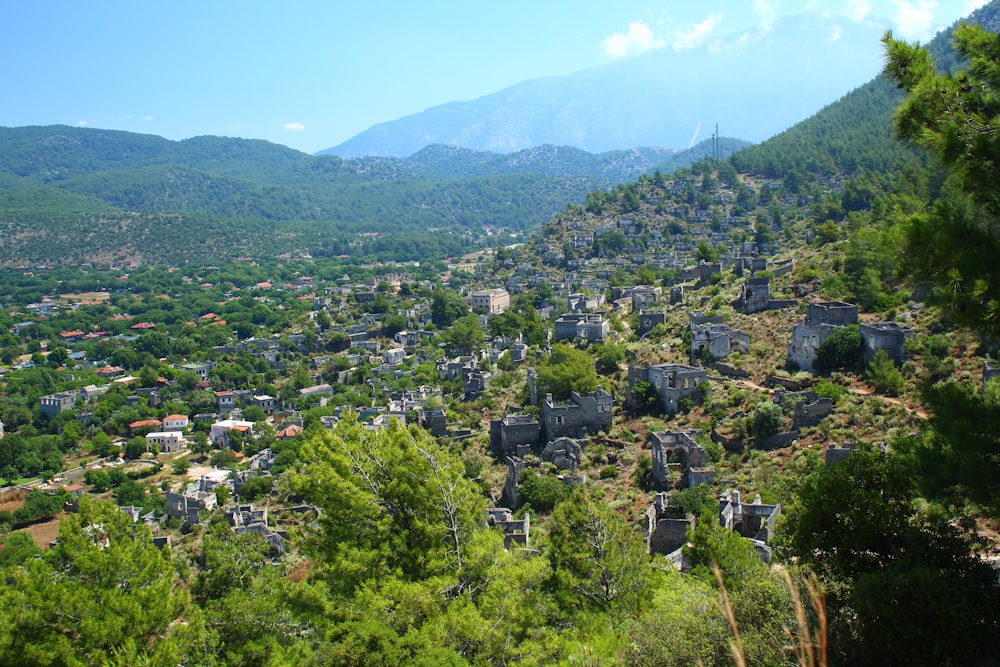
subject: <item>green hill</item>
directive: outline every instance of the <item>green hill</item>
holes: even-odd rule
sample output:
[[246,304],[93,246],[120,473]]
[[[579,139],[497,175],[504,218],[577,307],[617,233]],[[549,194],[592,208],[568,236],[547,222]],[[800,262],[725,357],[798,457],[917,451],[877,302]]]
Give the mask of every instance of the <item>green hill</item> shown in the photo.
[[[170,262],[249,255],[300,254],[350,254],[395,259],[443,258],[481,245],[498,230],[515,233],[536,228],[571,202],[583,202],[586,194],[661,168],[669,170],[705,157],[708,141],[681,154],[652,148],[595,155],[571,148],[544,147],[506,156],[432,146],[410,159],[369,158],[345,160],[332,156],[312,156],[262,141],[203,136],[176,142],[149,135],[61,126],[0,128],[0,227],[5,234],[0,263],[83,261],[94,258]],[[727,139],[720,146],[726,155],[746,143]]]

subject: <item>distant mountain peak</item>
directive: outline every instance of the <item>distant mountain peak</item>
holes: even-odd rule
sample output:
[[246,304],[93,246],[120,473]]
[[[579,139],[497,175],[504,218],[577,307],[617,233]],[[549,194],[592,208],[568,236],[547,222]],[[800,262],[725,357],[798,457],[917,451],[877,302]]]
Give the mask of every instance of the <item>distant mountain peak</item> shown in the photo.
[[452,101],[400,119],[376,125],[337,146],[320,152],[348,158],[370,155],[408,157],[429,145],[440,144],[494,153],[512,153],[544,145],[578,148],[594,154],[636,146],[664,146],[679,150],[708,137],[717,122],[722,133],[756,143],[775,135],[871,79],[881,68],[880,24],[806,15],[779,20],[767,31],[742,31],[683,52],[666,49],[630,59],[590,68],[567,76],[532,79],[471,101]]

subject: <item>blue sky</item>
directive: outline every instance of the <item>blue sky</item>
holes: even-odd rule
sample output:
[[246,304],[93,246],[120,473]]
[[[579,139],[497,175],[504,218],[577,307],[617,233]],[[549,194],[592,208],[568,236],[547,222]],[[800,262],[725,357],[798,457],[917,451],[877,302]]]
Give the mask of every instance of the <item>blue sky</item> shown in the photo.
[[4,2],[1,8],[0,126],[65,124],[157,134],[174,140],[206,134],[264,139],[310,153],[334,146],[371,126],[451,101],[474,99],[533,77],[567,74],[655,49],[684,49],[710,45],[713,39],[797,13],[815,13],[875,22],[910,40],[924,41],[987,0],[663,0],[659,2],[620,0],[597,2],[553,0],[482,2],[475,0],[281,0],[91,0],[30,0]]

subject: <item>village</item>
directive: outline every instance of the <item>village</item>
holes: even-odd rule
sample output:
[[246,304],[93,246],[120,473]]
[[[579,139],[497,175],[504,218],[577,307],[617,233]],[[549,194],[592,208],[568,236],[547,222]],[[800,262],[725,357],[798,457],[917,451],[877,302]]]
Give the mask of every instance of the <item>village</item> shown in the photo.
[[[178,283],[220,296],[186,322],[154,321],[152,309],[136,308],[127,288],[131,266],[118,267],[117,312],[106,298],[81,304],[54,294],[21,306],[6,304],[14,322],[8,339],[35,351],[3,370],[6,381],[42,363],[70,385],[95,377],[94,383],[37,396],[34,424],[78,437],[73,470],[50,469],[36,480],[19,479],[16,487],[47,492],[62,490],[74,500],[86,492],[118,493],[92,472],[126,465],[135,479],[153,478],[144,503],[122,505],[124,511],[176,541],[217,510],[224,513],[234,531],[258,531],[280,557],[288,533],[272,508],[294,508],[292,524],[299,526],[302,506],[279,494],[273,474],[288,468],[290,458],[274,469],[275,458],[311,425],[332,429],[347,413],[370,429],[411,424],[465,448],[492,503],[488,519],[521,548],[530,548],[530,516],[516,511],[525,503],[518,490],[527,471],[573,485],[628,479],[640,458],[649,458],[649,501],[631,497],[651,551],[666,554],[679,568],[693,516],[671,516],[670,491],[719,482],[719,521],[750,540],[766,561],[780,502],[772,489],[735,488],[739,465],[728,461],[753,449],[764,453],[806,442],[829,462],[841,460],[856,443],[832,439],[816,427],[838,410],[836,397],[816,393],[812,374],[820,348],[833,332],[855,325],[862,343],[863,369],[880,354],[902,367],[914,327],[860,316],[856,304],[823,300],[801,246],[771,233],[768,216],[792,219],[808,214],[816,197],[787,194],[778,181],[715,183],[708,172],[700,178],[640,180],[642,203],[633,212],[612,215],[572,207],[531,243],[490,251],[431,277],[403,266],[367,267],[370,277],[321,280],[296,271],[294,281],[270,277],[242,287],[169,272]],[[534,367],[559,345],[613,354],[596,387],[555,396]],[[180,357],[170,350],[170,338],[201,329],[221,343]],[[233,302],[254,310],[265,304],[276,325],[230,327]],[[123,353],[155,337],[166,354],[154,370]],[[98,430],[113,440],[99,458],[81,456],[77,446],[100,441]],[[765,341],[738,326],[768,316]],[[765,431],[753,427],[767,417],[764,402],[779,406]],[[5,477],[28,477],[35,470],[19,470],[11,457]],[[162,303],[184,299],[141,296],[163,311]],[[829,181],[825,194],[837,193],[838,183]],[[900,409],[901,424],[914,416]],[[37,331],[51,322],[47,338]],[[91,310],[102,315],[74,319]]]

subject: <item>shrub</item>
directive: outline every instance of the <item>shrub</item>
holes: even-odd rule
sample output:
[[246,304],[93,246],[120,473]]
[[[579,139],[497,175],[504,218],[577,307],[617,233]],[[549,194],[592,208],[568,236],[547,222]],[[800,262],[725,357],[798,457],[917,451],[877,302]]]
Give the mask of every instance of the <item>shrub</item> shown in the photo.
[[784,423],[784,415],[779,405],[769,401],[762,401],[755,406],[752,414],[750,426],[751,433],[756,440],[764,440],[780,431]]
[[863,343],[858,325],[851,325],[840,327],[831,332],[820,345],[817,351],[814,366],[819,372],[828,372],[835,369],[851,369],[856,368],[861,359]]
[[837,403],[844,393],[846,388],[829,380],[821,380],[816,386],[814,390],[817,395],[821,397],[829,398],[835,403]]
[[904,387],[905,383],[901,373],[883,349],[878,349],[875,354],[874,358],[867,371],[866,376],[877,392],[893,396],[898,395]]
[[541,476],[530,470],[525,473],[519,489],[520,501],[521,505],[530,504],[533,509],[540,512],[549,512],[561,501],[570,495],[570,489],[563,481],[553,476]]

